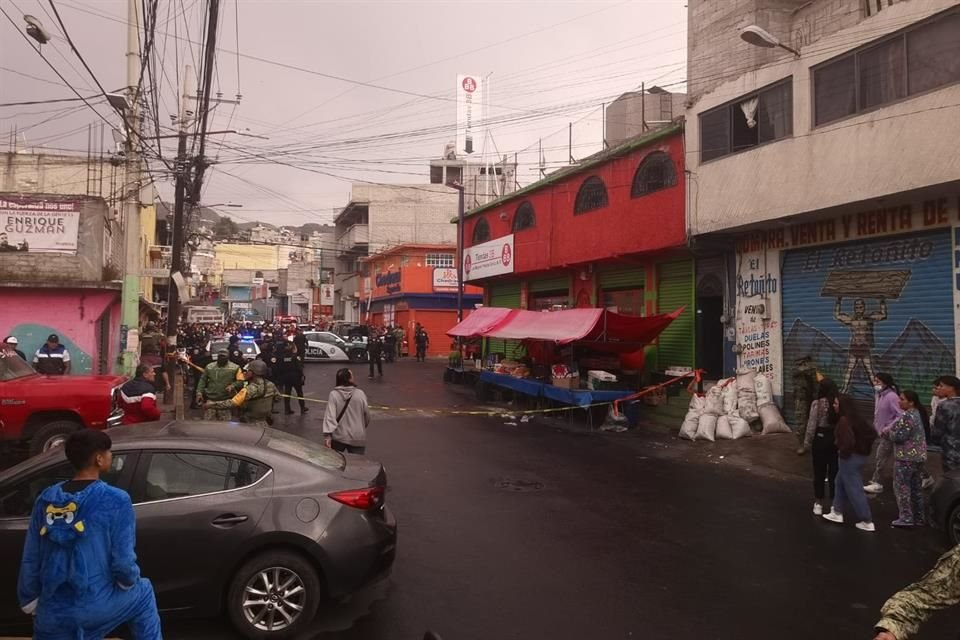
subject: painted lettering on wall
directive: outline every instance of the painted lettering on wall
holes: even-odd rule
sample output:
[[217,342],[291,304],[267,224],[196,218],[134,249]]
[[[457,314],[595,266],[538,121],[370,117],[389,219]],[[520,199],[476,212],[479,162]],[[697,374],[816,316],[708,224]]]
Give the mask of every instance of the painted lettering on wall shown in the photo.
[[749,252],[739,252],[736,279],[736,337],[738,348],[738,367],[750,368],[769,376],[773,382],[775,395],[781,395],[782,342],[780,332],[781,293],[779,252],[771,249]]
[[399,270],[396,272],[390,272],[377,274],[375,280],[377,288],[385,287],[388,294],[398,293],[401,288],[401,274]]
[[791,224],[783,227],[748,233],[739,238],[737,243],[738,251],[745,252],[761,251],[765,249],[788,249],[860,239],[944,227],[960,222],[960,198],[941,197],[920,202],[886,206],[843,215],[836,218]]

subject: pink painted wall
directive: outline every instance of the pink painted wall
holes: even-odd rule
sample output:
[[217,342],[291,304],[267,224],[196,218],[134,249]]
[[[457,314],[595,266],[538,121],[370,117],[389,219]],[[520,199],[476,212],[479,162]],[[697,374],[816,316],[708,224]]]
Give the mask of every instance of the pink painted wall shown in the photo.
[[[19,348],[30,359],[51,333],[56,333],[71,355],[73,374],[111,373],[119,345],[120,296],[118,291],[87,289],[38,289],[0,288],[0,338],[10,335],[16,336],[20,342]],[[99,370],[98,361],[101,347],[98,343],[98,323],[105,314],[109,320],[109,338],[107,346],[107,364],[105,370]]]

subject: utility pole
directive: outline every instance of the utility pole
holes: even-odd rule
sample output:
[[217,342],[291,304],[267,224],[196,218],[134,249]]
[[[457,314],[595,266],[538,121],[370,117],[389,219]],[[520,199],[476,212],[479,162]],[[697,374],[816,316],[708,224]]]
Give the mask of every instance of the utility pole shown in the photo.
[[458,190],[458,267],[457,272],[458,276],[457,299],[457,315],[458,323],[463,321],[464,266],[465,247],[464,242],[464,225],[465,189],[463,185],[455,183],[451,185]]
[[132,377],[138,361],[139,343],[139,300],[141,287],[140,276],[143,256],[140,245],[140,209],[143,198],[142,162],[138,145],[140,130],[140,114],[138,88],[141,60],[140,56],[138,3],[134,0],[128,0],[128,21],[126,63],[127,97],[129,109],[126,119],[130,127],[126,134],[126,181],[123,192],[123,213],[125,246],[124,273],[121,297],[121,344],[120,367],[122,373]]
[[[182,278],[184,234],[184,213],[186,202],[187,176],[191,165],[186,156],[187,148],[187,127],[193,111],[189,106],[190,94],[190,81],[193,71],[188,65],[184,71],[184,84],[178,126],[178,146],[175,169],[174,217],[171,244],[171,258],[166,331],[168,349],[176,350],[178,343],[178,327],[181,305],[177,280]],[[174,390],[175,415],[177,419],[183,419],[184,410],[183,403],[182,381],[178,375],[178,363],[174,360],[165,359],[166,370]]]

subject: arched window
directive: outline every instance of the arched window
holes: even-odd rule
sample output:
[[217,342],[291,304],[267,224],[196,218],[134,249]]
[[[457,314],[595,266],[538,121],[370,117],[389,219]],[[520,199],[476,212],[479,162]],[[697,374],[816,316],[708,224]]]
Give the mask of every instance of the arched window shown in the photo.
[[512,229],[515,232],[535,227],[536,223],[534,209],[532,205],[529,201],[524,201],[517,209],[514,215]]
[[596,176],[591,176],[583,182],[578,192],[575,203],[574,214],[581,214],[608,206],[608,196],[606,187],[602,179]]
[[485,218],[480,218],[475,225],[472,234],[472,246],[486,242],[490,239],[490,228]]
[[656,151],[646,156],[638,168],[634,178],[631,190],[631,197],[636,198],[664,188],[675,186],[677,182],[673,161],[667,153],[660,151]]

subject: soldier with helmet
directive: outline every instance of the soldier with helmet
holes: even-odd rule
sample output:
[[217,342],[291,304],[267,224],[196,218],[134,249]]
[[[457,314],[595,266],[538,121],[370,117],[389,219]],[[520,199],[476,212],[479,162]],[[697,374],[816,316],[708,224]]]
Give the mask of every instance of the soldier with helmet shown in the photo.
[[196,386],[195,399],[196,404],[204,406],[204,420],[217,421],[228,421],[232,420],[231,407],[219,408],[210,408],[206,405],[210,402],[225,401],[232,397],[240,368],[229,360],[229,354],[226,349],[222,349],[217,352],[216,360],[207,364]]
[[268,371],[267,364],[260,360],[254,360],[243,368],[245,382],[243,387],[230,399],[216,402],[207,402],[203,405],[205,410],[213,409],[217,410],[237,408],[240,413],[241,421],[250,424],[265,426],[272,424],[272,405],[279,393],[275,385],[266,378]]

